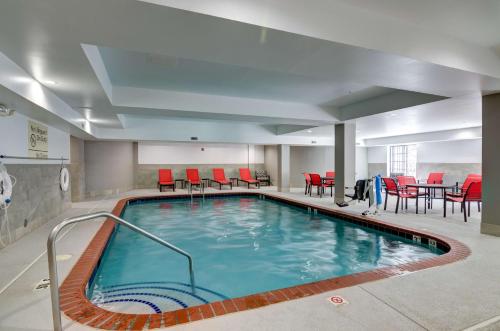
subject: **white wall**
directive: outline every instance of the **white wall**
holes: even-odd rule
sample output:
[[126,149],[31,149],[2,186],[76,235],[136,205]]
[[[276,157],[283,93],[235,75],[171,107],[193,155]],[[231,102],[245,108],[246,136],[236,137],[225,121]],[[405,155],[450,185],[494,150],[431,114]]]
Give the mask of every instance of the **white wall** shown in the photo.
[[[444,141],[420,143],[417,144],[417,163],[481,163],[482,156],[481,153],[481,149],[482,139],[470,139],[466,140]],[[387,163],[387,146],[378,146],[376,147],[368,147],[368,163]]]
[[138,164],[231,164],[264,163],[264,145],[231,144],[213,144],[191,143],[166,143],[162,144],[158,143],[139,142],[138,147]]
[[[28,156],[28,122],[29,118],[19,113],[14,113],[14,115],[7,117],[0,117],[0,154],[4,155],[21,156],[25,157]],[[70,158],[70,135],[67,133],[47,125],[48,129],[48,158]],[[22,160],[12,159],[2,159],[1,162],[8,164],[56,164],[61,162],[59,161]]]
[[387,163],[387,147],[385,146],[377,146],[375,147],[368,147],[367,150],[368,150],[367,155],[368,163]]
[[481,149],[482,141],[481,139],[473,139],[469,140],[463,140],[438,142],[420,143],[417,147],[417,163],[481,163],[482,161]]
[[356,147],[356,171],[355,169],[356,175],[356,180],[359,179],[366,179],[368,176],[368,149],[365,147]]

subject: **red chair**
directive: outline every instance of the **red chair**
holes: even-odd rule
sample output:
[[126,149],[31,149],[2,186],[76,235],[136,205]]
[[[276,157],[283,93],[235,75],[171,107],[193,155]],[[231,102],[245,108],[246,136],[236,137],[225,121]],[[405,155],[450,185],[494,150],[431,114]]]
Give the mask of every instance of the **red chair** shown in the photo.
[[[335,178],[335,171],[326,171],[326,177],[330,177]],[[326,179],[325,184],[334,186],[335,185],[335,181],[334,179],[332,180],[327,180]]]
[[239,186],[239,181],[242,181],[248,184],[248,188],[250,188],[250,185],[253,184],[260,188],[260,181],[256,180],[257,179],[252,178],[251,173],[249,168],[240,168],[239,171],[240,177],[237,181],[237,182]]
[[198,186],[199,189],[202,190],[204,189],[202,181],[200,180],[199,173],[197,168],[187,168],[186,171],[186,175],[188,186],[188,191],[192,191],[193,186]]
[[213,178],[211,181],[216,183],[219,184],[219,189],[221,190],[223,185],[229,185],[231,190],[232,188],[232,182],[227,179],[223,168],[214,168],[212,169],[213,173]]
[[311,197],[311,195],[312,187],[316,186],[317,188],[317,192],[320,197],[323,195],[325,187],[330,187],[331,191],[331,196],[333,196],[333,185],[328,185],[324,183],[323,182],[321,176],[318,174],[310,174],[311,181],[310,184],[310,190],[309,192]]
[[[406,201],[406,208],[407,206],[407,199],[416,199],[416,210],[418,214],[418,198],[422,196],[425,198],[427,193],[419,193],[417,188],[407,188],[403,185],[411,184],[416,182],[414,177],[408,176],[398,176],[398,181],[402,185],[400,186],[396,183],[395,179],[387,177],[382,178],[385,185],[386,196],[385,197],[384,210],[386,210],[388,197],[389,195],[397,197],[397,201],[395,213],[397,214],[399,209],[399,203],[402,198]],[[425,209],[427,205],[424,203]]]
[[[482,175],[478,174],[469,174],[466,178],[464,182],[457,192],[451,193],[447,193],[448,195],[453,196],[463,196],[472,182],[482,181]],[[458,187],[458,182],[457,185]]]
[[304,173],[305,181],[306,185],[305,188],[305,195],[310,192],[311,188],[311,178],[309,173]]
[[[478,202],[478,207],[482,200],[482,181],[474,181],[469,184],[465,192],[462,196],[459,196],[447,193],[445,194],[444,205],[444,217],[446,217],[446,202],[448,201],[460,203],[462,208],[461,209],[464,214],[464,222],[467,222],[467,216],[471,217],[470,216],[470,202]],[[468,204],[468,210],[466,209]]]
[[173,178],[172,175],[171,169],[159,169],[158,172],[158,179],[157,186],[159,189],[161,193],[164,186],[168,187],[171,187],[174,192],[175,192],[175,183]]
[[443,172],[437,172],[433,173],[429,173],[426,183],[429,184],[443,184],[443,180],[444,174]]

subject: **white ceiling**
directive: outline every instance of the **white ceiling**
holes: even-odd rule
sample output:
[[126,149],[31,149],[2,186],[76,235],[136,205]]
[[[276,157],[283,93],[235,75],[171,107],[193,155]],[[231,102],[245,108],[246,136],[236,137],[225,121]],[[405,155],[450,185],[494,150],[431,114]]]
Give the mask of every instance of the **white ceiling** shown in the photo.
[[468,42],[488,47],[494,47],[500,45],[500,37],[499,33],[500,29],[500,1],[496,0],[477,0],[473,1],[467,0],[386,0],[334,0],[371,12],[373,12],[414,25],[427,30],[431,33],[439,32],[450,35]]
[[[335,77],[328,78],[302,75],[289,72],[226,64],[174,56],[153,54],[120,50],[106,47],[98,47],[112,85],[196,93],[283,101],[315,104],[336,103],[337,99],[349,97],[350,103],[391,92],[393,90],[380,87],[376,88],[366,85],[339,80],[335,81]],[[365,90],[370,91],[368,95]]]
[[[123,139],[130,133],[125,122],[134,123],[133,140],[148,135],[149,123],[164,121],[193,121],[193,129],[202,121],[210,120],[214,128],[227,126],[226,121],[276,126],[275,132],[299,131],[285,135],[310,137],[309,133],[299,129],[311,126],[319,135],[332,133],[327,127],[343,118],[342,110],[357,109],[359,136],[364,138],[379,137],[405,132],[424,132],[480,125],[479,94],[500,90],[500,79],[458,67],[456,59],[450,59],[449,65],[442,65],[388,51],[376,50],[293,33],[133,0],[97,0],[75,1],[53,0],[2,0],[0,6],[0,51],[95,126],[95,137]],[[410,1],[356,0],[352,1],[333,1],[380,16],[391,16],[407,28],[409,24],[461,38],[469,42],[483,32],[478,44],[490,47],[496,44],[493,28],[498,24],[495,2],[483,2],[471,11],[472,23],[440,25],[432,8],[438,11],[451,6],[443,19],[450,23],[466,15],[470,5],[458,0],[453,7],[448,1],[423,1],[421,8]],[[394,128],[394,118],[386,115],[397,105],[406,122]],[[452,98],[444,101],[427,100],[425,105],[413,106],[421,99],[422,93]],[[377,105],[377,114],[365,117],[373,112],[355,106],[362,105],[368,109],[371,102]],[[413,43],[413,50],[429,52],[429,45]],[[158,132],[153,139],[171,139],[168,132]],[[397,101],[390,99],[397,91],[405,92]],[[90,56],[85,47],[96,48],[96,56]],[[235,139],[240,139],[238,133],[223,131]],[[185,5],[201,2],[184,0]]]

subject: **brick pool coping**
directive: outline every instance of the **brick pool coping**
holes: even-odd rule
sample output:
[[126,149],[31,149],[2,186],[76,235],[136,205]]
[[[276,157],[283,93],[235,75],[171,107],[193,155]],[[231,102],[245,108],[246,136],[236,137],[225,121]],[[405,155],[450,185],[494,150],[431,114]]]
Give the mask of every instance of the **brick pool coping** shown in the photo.
[[[414,262],[397,265],[299,285],[237,298],[220,301],[157,314],[131,314],[112,312],[96,306],[85,296],[86,288],[97,266],[109,240],[115,228],[115,223],[109,219],[104,222],[62,284],[60,288],[60,307],[67,317],[77,322],[91,327],[109,330],[136,330],[151,329],[176,325],[241,311],[262,307],[272,304],[305,297],[359,284],[405,274],[420,270],[443,265],[464,259],[470,255],[470,249],[459,241],[447,237],[396,225],[343,211],[329,209],[324,207],[266,193],[254,192],[229,192],[225,193],[206,193],[205,197],[211,197],[232,195],[245,196],[262,196],[268,199],[284,202],[298,207],[315,209],[320,213],[338,218],[348,222],[410,239],[415,235],[421,238],[422,243],[428,244],[430,239],[435,240],[438,248],[448,252],[435,257]],[[120,216],[125,207],[131,202],[149,200],[163,200],[167,199],[189,197],[184,194],[124,198],[117,203],[112,212],[115,216]]]

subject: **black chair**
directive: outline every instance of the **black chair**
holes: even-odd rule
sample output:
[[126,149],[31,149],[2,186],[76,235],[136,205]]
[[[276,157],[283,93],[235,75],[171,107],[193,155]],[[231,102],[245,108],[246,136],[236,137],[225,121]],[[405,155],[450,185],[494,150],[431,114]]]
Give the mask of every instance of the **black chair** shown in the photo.
[[271,184],[270,176],[268,175],[266,170],[255,170],[255,178],[261,183],[259,184],[266,183],[267,186],[270,186]]

